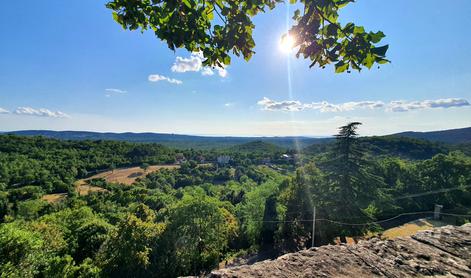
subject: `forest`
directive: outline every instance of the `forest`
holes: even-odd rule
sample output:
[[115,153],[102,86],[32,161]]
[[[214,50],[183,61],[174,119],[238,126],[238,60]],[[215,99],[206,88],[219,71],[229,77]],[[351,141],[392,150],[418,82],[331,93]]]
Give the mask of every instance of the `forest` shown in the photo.
[[[435,204],[443,205],[443,212],[459,216],[448,219],[451,224],[461,224],[471,220],[471,159],[467,145],[445,145],[422,140],[397,137],[359,137],[358,130],[361,124],[354,122],[340,128],[334,140],[296,150],[257,141],[230,147],[199,150],[191,149],[176,149],[162,145],[99,140],[72,141],[12,135],[0,135],[0,272],[3,277],[170,277],[205,274],[238,257],[253,254],[277,255],[306,248],[332,243],[337,239],[381,233],[387,226],[380,221],[416,211],[430,216]],[[92,179],[89,184],[106,189],[84,195],[77,194],[74,182],[97,173],[126,167],[171,164],[178,162],[179,168],[149,172],[130,185],[108,182],[104,179]],[[68,197],[58,202],[46,202],[42,196],[64,192]],[[312,224],[314,206],[316,210],[316,227],[313,241]]]

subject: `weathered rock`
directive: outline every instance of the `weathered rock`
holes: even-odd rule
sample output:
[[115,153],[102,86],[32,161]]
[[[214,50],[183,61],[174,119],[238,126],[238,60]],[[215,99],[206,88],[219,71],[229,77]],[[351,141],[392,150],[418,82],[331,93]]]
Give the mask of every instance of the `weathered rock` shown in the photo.
[[427,231],[423,231],[413,236],[384,241],[377,239],[361,242],[356,245],[327,246],[286,254],[276,259],[259,262],[251,265],[222,269],[211,273],[209,277],[325,277],[431,277],[471,277],[471,224],[467,224],[460,227],[447,226]]

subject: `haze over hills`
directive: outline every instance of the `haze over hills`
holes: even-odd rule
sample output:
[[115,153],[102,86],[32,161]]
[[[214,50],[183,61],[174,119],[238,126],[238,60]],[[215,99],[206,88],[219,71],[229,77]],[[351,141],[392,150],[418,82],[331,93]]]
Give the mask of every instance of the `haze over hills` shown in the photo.
[[[181,148],[195,148],[204,149],[225,147],[225,148],[256,141],[268,143],[285,148],[303,148],[313,144],[325,143],[329,142],[332,138],[319,138],[299,136],[273,137],[243,137],[221,136],[203,136],[157,133],[135,133],[129,132],[123,133],[103,132],[75,131],[30,130],[5,132],[3,133],[12,134],[23,136],[43,136],[51,138],[66,140],[110,140],[134,142],[149,143],[159,143],[167,146]],[[456,144],[471,143],[471,127],[465,128],[426,132],[416,132],[410,131],[393,134],[389,136],[414,138],[451,144]]]

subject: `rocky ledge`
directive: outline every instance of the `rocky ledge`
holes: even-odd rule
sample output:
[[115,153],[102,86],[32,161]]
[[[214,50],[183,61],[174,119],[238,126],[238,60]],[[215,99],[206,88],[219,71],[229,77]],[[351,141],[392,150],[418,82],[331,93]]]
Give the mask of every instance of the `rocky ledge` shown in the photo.
[[249,265],[223,269],[212,272],[208,277],[347,277],[351,278],[360,277],[471,277],[471,224],[466,224],[462,226],[448,226],[420,232],[413,236],[387,240],[373,239],[361,242],[355,245],[345,245],[337,246],[331,245],[305,250],[299,252],[286,254],[274,260],[268,260]]

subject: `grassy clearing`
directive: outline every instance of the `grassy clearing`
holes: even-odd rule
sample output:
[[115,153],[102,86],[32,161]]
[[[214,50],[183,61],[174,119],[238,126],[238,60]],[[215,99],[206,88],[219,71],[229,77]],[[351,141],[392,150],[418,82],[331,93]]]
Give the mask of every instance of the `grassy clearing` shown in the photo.
[[415,234],[420,231],[424,230],[428,230],[433,228],[448,225],[447,223],[430,219],[420,219],[405,224],[400,226],[389,229],[385,231],[381,234],[381,237],[387,239],[392,239],[398,237],[410,236]]
[[118,183],[126,185],[131,185],[139,178],[144,177],[148,174],[157,171],[161,169],[172,169],[179,168],[179,165],[152,165],[147,168],[146,171],[139,167],[122,168],[108,171],[100,173],[85,179],[78,180],[75,184],[76,190],[81,196],[89,194],[91,192],[106,192],[106,189],[94,186],[89,185],[88,181],[95,179],[104,179],[110,183]]
[[[393,228],[388,229],[381,233],[370,233],[365,236],[353,237],[346,237],[346,245],[353,245],[357,243],[361,240],[367,240],[373,237],[379,237],[383,239],[393,239],[398,237],[402,237],[411,236],[415,234],[420,231],[433,229],[432,228],[445,226],[450,224],[446,222],[429,219],[418,219]],[[340,238],[336,238],[333,242],[337,245],[341,244]]]
[[178,165],[152,165],[154,166],[149,166],[147,170],[145,171],[139,167],[135,167],[127,168],[117,169],[113,171],[109,171],[103,172],[88,178],[85,181],[102,178],[103,179],[110,183],[118,183],[127,185],[131,185],[135,182],[137,178],[141,178],[150,173],[157,171],[161,169],[175,169],[181,167]]
[[81,179],[83,180],[78,180],[75,184],[75,189],[79,196],[83,196],[87,195],[91,192],[107,192],[107,190],[103,188],[89,185],[88,182],[89,179]]
[[56,203],[66,199],[67,195],[67,193],[56,193],[52,194],[47,194],[42,196],[41,199],[48,202],[49,203]]
[[[87,195],[92,192],[107,192],[107,190],[103,188],[91,185],[87,182],[93,179],[104,179],[110,183],[118,183],[126,185],[131,185],[139,178],[144,177],[148,174],[157,171],[161,169],[175,169],[181,167],[178,165],[152,165],[147,168],[145,172],[141,167],[134,167],[117,169],[113,171],[108,171],[97,174],[86,179],[80,179],[75,182],[75,188],[78,194],[81,196]],[[41,197],[42,199],[50,203],[56,203],[63,200],[67,197],[67,193],[57,193],[55,194],[47,194]],[[209,166],[212,164],[203,164],[200,166]]]

